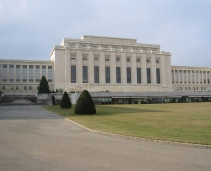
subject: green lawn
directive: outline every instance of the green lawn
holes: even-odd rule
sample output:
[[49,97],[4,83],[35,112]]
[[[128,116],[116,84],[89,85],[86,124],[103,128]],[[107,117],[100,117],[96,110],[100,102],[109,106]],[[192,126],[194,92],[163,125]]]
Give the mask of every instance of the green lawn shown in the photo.
[[102,131],[138,137],[142,137],[163,140],[195,143],[206,144],[211,144],[211,103],[181,103],[177,104],[155,104],[133,105],[100,105],[96,106],[97,114],[93,115],[74,115],[74,106],[70,109],[61,109],[60,106],[44,106],[45,109],[55,112],[64,116],[89,128]]

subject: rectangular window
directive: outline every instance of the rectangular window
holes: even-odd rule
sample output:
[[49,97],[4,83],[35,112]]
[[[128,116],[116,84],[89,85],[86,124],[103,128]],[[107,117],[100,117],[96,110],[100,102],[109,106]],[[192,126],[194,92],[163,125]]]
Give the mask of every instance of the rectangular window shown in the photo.
[[34,76],[34,69],[33,65],[29,65],[29,82],[33,82]]
[[179,70],[180,83],[182,83],[182,70]]
[[52,66],[48,66],[48,82],[52,82],[53,73]]
[[131,68],[129,67],[127,67],[127,83],[131,83]]
[[46,78],[46,66],[42,66],[42,76],[45,76]]
[[24,86],[24,90],[27,90],[27,86]]
[[38,82],[40,81],[40,66],[36,66],[35,69],[35,81]]
[[20,65],[16,65],[16,82],[20,82],[21,77],[20,76]]
[[160,68],[156,68],[156,72],[157,84],[160,84]]
[[141,68],[137,68],[137,83],[140,84],[141,84]]
[[75,65],[71,65],[71,83],[76,83],[76,66]]
[[174,70],[171,71],[172,83],[174,83]]
[[87,60],[87,56],[83,56],[83,60]]
[[94,83],[99,83],[99,66],[94,66]]
[[120,61],[120,57],[116,57],[116,61],[119,62]]
[[150,60],[148,59],[147,58],[146,63],[150,63]]
[[116,83],[121,83],[121,68],[120,67],[116,67]]
[[151,77],[150,68],[145,69],[147,70],[147,84],[150,84],[151,82]]
[[159,59],[156,59],[156,63],[159,63]]
[[10,65],[9,68],[9,81],[14,81],[14,65]]
[[192,82],[194,85],[195,80],[194,77],[195,79],[194,75],[194,71],[192,71]]
[[83,66],[83,83],[88,83],[88,66]]
[[140,58],[137,58],[136,61],[139,62],[140,62]]
[[13,86],[11,86],[11,90],[13,90]]
[[32,86],[29,86],[29,90],[32,90]]
[[105,81],[106,83],[110,83],[110,67],[105,67],[105,78],[106,80]]
[[5,90],[5,86],[2,86],[2,90]]
[[27,65],[23,65],[22,68],[22,80],[23,82],[27,82]]
[[175,70],[175,83],[178,83],[178,70]]
[[127,62],[130,62],[130,58],[127,58]]
[[16,86],[16,90],[19,90],[19,86]]
[[7,80],[7,65],[3,65],[3,73],[2,78],[3,76],[3,81],[6,82]]

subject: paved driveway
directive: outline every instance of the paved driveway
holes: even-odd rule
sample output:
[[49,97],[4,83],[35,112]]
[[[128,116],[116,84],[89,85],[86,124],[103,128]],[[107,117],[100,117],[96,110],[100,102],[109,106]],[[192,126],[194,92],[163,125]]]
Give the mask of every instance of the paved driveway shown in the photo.
[[211,171],[211,150],[172,146],[159,144],[155,144],[148,142],[141,142],[116,138],[96,134],[85,131],[75,126],[64,119],[45,110],[38,106],[0,106],[0,171],[34,171],[75,171],[81,170],[102,171],[106,170],[113,171],[138,171],[143,170],[152,171],[156,170],[165,171],[179,171],[183,170],[188,171],[207,171]]

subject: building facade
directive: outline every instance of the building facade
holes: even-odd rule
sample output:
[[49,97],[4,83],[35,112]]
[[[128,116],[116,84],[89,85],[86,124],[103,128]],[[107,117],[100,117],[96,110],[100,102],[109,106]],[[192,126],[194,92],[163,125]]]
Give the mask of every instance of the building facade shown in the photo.
[[211,91],[211,86],[210,82],[211,78],[211,67],[197,67],[171,66],[171,53],[160,50],[160,45],[154,44],[147,44],[137,43],[136,39],[115,38],[111,37],[83,36],[79,39],[63,39],[60,45],[56,45],[53,49],[50,55],[51,60],[49,61],[6,60],[0,59],[0,91],[6,94],[31,94],[36,93],[40,78],[44,75],[48,80],[51,90],[55,90],[73,92],[80,92],[85,89],[89,90],[91,92],[170,92],[207,92]]

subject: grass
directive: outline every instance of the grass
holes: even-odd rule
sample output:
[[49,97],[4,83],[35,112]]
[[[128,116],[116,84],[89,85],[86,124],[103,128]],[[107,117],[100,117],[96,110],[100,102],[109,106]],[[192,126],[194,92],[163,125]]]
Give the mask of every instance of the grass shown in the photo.
[[55,112],[83,125],[89,128],[97,130],[131,136],[140,137],[163,140],[172,141],[195,143],[204,144],[211,144],[211,103],[180,103],[176,104],[161,104],[127,105],[100,105],[96,106],[97,114],[93,115],[74,115],[74,106],[70,109],[61,109],[60,106],[44,106],[45,109]]

